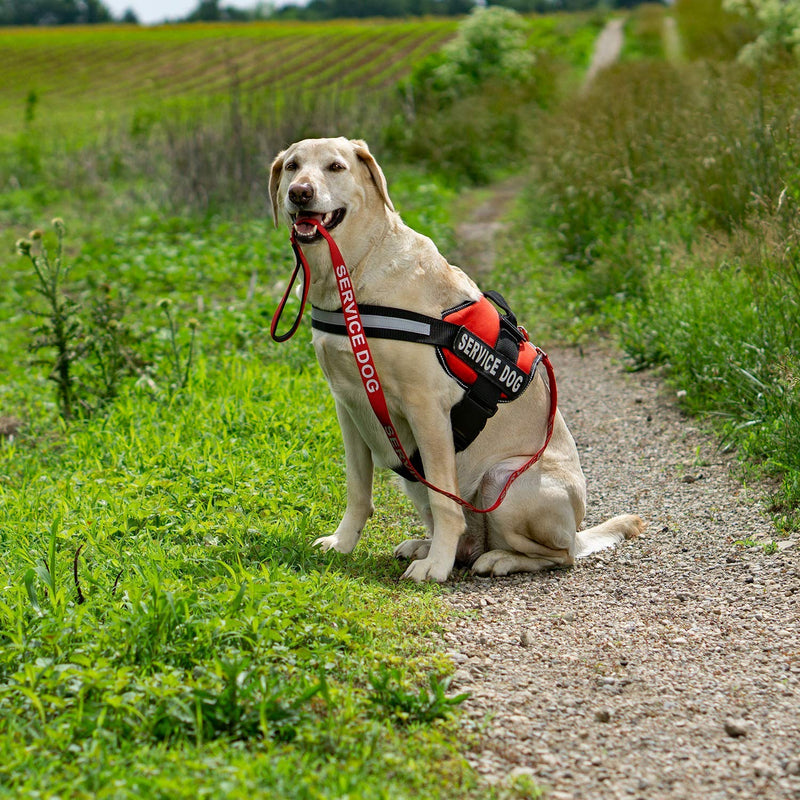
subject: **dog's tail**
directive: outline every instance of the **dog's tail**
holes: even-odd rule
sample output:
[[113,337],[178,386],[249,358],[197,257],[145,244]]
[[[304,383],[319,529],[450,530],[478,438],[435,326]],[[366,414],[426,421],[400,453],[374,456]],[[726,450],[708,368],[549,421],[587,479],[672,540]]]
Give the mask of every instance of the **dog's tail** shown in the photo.
[[576,553],[576,558],[583,558],[601,550],[615,546],[624,540],[637,537],[645,529],[645,523],[638,515],[622,515],[613,518],[603,523],[588,529],[577,532],[576,537],[577,544]]

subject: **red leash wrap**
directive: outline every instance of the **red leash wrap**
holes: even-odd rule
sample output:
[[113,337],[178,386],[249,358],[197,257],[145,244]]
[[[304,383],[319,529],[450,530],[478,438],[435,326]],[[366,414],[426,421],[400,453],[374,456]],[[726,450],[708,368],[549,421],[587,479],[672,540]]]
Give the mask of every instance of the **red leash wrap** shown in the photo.
[[[424,486],[446,497],[473,512],[483,514],[493,511],[501,504],[514,481],[538,461],[546,449],[552,436],[557,406],[557,390],[554,372],[549,358],[539,347],[535,348],[541,356],[547,372],[550,397],[550,407],[544,444],[529,460],[510,475],[494,503],[486,508],[478,508],[458,496],[432,484],[423,477],[412,463],[405,451],[390,417],[388,407],[363,327],[349,272],[339,249],[330,234],[317,220],[309,218],[301,221],[313,223],[328,243],[347,333],[363,385],[372,409],[382,426],[395,453],[404,467]],[[303,314],[310,284],[310,269],[307,261],[292,230],[291,243],[297,257],[297,262],[288,287],[273,317],[270,330],[272,338],[279,342],[285,341],[296,332]],[[305,276],[300,310],[293,324],[287,333],[279,335],[275,332],[290,292],[301,267]]]

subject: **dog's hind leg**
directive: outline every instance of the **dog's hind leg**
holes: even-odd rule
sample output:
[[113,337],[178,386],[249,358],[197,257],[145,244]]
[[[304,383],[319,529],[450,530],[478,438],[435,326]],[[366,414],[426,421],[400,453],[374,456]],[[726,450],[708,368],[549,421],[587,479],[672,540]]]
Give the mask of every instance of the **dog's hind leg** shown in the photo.
[[421,484],[403,479],[402,482],[404,491],[414,505],[419,516],[426,529],[426,537],[421,539],[409,539],[402,542],[395,547],[393,553],[396,559],[413,560],[427,557],[431,545],[433,530],[433,519],[430,507],[427,489]]
[[[415,504],[426,522],[429,513],[431,537],[427,553],[411,562],[402,577],[416,581],[428,580],[442,582],[446,580],[455,562],[459,541],[466,528],[464,513],[459,505],[451,499],[431,489],[424,489],[427,495],[427,501],[423,500],[421,495],[415,499]],[[406,416],[412,424],[412,431],[419,448],[426,479],[435,486],[458,497],[458,481],[450,427],[444,408],[437,406],[424,398],[422,402]],[[422,491],[424,487],[413,487],[412,492]]]
[[[466,513],[466,530],[459,540],[456,555],[456,564],[460,566],[471,567],[479,556],[485,552],[488,538],[488,529],[485,514]],[[432,518],[427,502],[427,491],[418,484],[411,484],[422,489],[426,503],[423,507],[418,506],[417,510],[428,529],[428,536],[423,539],[411,539],[403,541],[394,548],[394,556],[399,559],[412,560],[424,558],[428,555],[432,539]],[[406,492],[414,499],[415,494],[407,486]]]
[[[564,474],[554,478],[534,467],[513,484],[501,506],[488,515],[488,550],[475,561],[472,572],[498,576],[518,572],[533,572],[556,566],[569,566],[574,563],[576,548],[575,530],[583,512],[583,497],[580,486],[573,488],[565,479]],[[501,466],[485,476],[481,490],[484,502],[490,505],[502,487],[509,468]]]
[[618,545],[624,540],[634,538],[642,532],[645,526],[641,518],[636,515],[622,515],[613,518],[603,523],[588,529],[580,531],[576,534],[577,545],[576,558],[583,558],[601,550]]

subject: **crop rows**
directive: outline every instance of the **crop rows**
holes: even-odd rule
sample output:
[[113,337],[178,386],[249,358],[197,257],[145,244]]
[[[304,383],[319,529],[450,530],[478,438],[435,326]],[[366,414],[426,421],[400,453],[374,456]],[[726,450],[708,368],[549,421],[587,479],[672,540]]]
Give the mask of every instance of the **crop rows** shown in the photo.
[[15,134],[22,129],[27,99],[35,94],[35,119],[68,126],[79,119],[108,119],[152,103],[183,98],[202,98],[228,92],[234,84],[243,92],[306,91],[335,87],[372,89],[387,85],[405,74],[416,61],[439,48],[454,33],[456,22],[452,20],[421,20],[409,22],[340,22],[327,24],[257,23],[246,25],[192,25],[143,28],[116,26],[49,29],[4,29],[0,34],[0,135]]

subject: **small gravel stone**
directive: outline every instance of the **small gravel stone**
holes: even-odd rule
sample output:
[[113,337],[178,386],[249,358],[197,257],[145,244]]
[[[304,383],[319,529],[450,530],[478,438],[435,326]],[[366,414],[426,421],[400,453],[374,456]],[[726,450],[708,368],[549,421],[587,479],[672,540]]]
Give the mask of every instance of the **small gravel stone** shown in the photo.
[[727,719],[724,724],[724,730],[730,737],[737,738],[745,737],[748,735],[749,727],[746,721],[741,719]]

